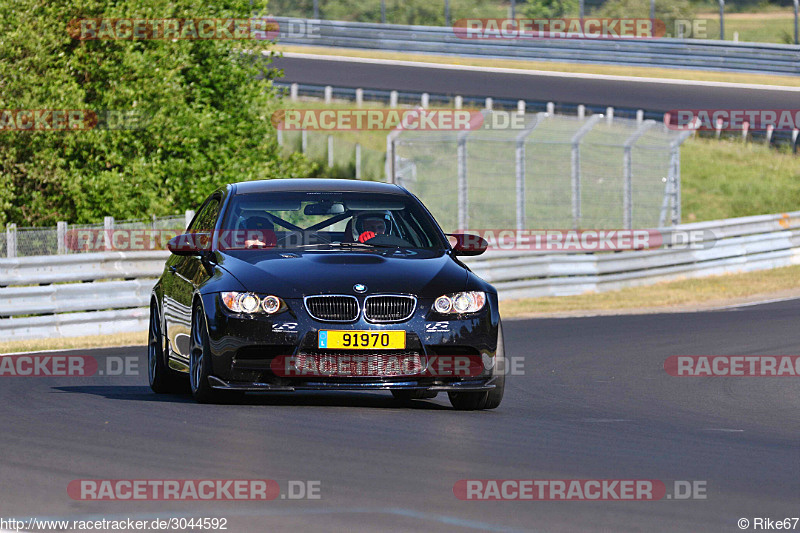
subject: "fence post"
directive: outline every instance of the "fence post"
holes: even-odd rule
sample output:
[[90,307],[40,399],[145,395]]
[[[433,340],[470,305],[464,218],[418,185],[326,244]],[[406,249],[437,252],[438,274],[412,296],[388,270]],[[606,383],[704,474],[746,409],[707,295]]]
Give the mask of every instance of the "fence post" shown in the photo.
[[457,151],[457,198],[458,220],[458,230],[462,231],[467,228],[468,222],[468,201],[467,168],[467,162],[466,131],[458,136]]
[[546,107],[546,111],[550,116],[554,115],[554,112],[555,106],[554,102],[547,102]]
[[798,135],[800,132],[800,130],[796,129],[792,129],[792,144],[793,148],[792,150],[795,155],[797,152]]
[[430,95],[426,92],[423,92],[421,96],[421,107],[427,109],[429,106]]
[[390,107],[395,108],[397,107],[398,103],[398,93],[395,89],[390,92]]
[[308,146],[308,141],[307,132],[305,129],[301,130],[301,153],[306,154]]
[[57,221],[57,254],[62,255],[66,253],[66,243],[67,223],[64,221]]
[[106,216],[104,219],[104,247],[105,251],[110,251],[112,248],[112,233],[114,229],[114,217],[110,216]]
[[525,140],[546,114],[541,113],[537,113],[535,120],[516,137],[515,163],[516,185],[516,228],[519,232],[525,229],[526,217],[525,194],[526,170],[526,159]]
[[490,110],[494,109],[493,108],[493,100],[491,97],[487,97],[485,100],[485,109]]
[[355,93],[356,97],[356,103],[357,107],[362,107],[363,105],[363,88],[357,88]]
[[463,97],[459,95],[456,95],[454,101],[454,106],[456,110],[461,110],[463,107]]
[[329,168],[333,168],[334,164],[334,140],[332,135],[327,135],[327,160]]
[[185,227],[187,230],[192,221],[195,215],[195,211],[193,210],[186,210],[185,213]]
[[279,128],[275,131],[277,131],[277,142],[280,147],[284,146],[283,145],[283,137],[282,130],[283,129]]
[[606,115],[607,125],[610,126],[612,125],[614,117],[614,107],[607,107],[606,110]]
[[450,7],[449,0],[445,0],[444,5],[444,10],[445,26],[448,27],[451,25],[450,18]]
[[526,104],[525,100],[518,100],[517,105],[517,113],[519,114],[523,114],[523,116],[526,112]]
[[158,233],[157,222],[157,218],[154,213],[151,217],[151,228],[149,242],[149,250],[156,250],[156,237]]
[[644,111],[640,109],[636,111],[636,120],[637,126],[641,126],[644,120]]
[[583,120],[585,117],[585,105],[582,104],[577,106],[577,115],[579,120]]
[[16,224],[12,223],[7,225],[6,232],[7,256],[8,258],[12,258],[17,257],[17,228]]
[[297,101],[298,99],[299,87],[298,83],[292,83],[290,86],[290,100],[293,101]]
[[361,149],[361,144],[356,142],[355,147],[355,179],[360,180],[361,178],[361,156],[362,158]]
[[800,44],[798,28],[798,19],[800,8],[800,0],[793,0],[794,14],[794,44]]
[[396,139],[400,134],[401,130],[399,125],[398,128],[390,132],[387,136],[386,156],[385,167],[386,179],[387,183],[397,183],[396,178]]
[[724,31],[724,16],[725,0],[718,0],[719,4],[720,22],[720,40],[725,40]]
[[332,86],[329,85],[324,87],[324,100],[325,104],[331,104],[332,100]]
[[591,116],[587,122],[581,126],[573,136],[571,140],[571,182],[573,230],[580,228],[582,214],[581,197],[581,176],[580,153],[580,144],[584,136],[589,133],[596,123],[603,118],[603,114],[596,114]]
[[623,228],[628,230],[632,229],[632,211],[633,207],[632,203],[632,148],[635,143],[645,132],[656,124],[654,120],[648,120],[643,123],[626,141],[624,145],[623,164],[624,177],[623,186]]

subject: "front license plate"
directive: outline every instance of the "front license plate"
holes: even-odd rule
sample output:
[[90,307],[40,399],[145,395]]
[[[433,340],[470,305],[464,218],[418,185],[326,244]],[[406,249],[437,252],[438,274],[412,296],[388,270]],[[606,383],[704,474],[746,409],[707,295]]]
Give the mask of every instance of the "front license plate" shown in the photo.
[[320,330],[318,336],[318,348],[329,349],[343,349],[360,350],[383,349],[399,349],[401,350],[406,348],[406,332],[402,330],[383,331],[337,330]]

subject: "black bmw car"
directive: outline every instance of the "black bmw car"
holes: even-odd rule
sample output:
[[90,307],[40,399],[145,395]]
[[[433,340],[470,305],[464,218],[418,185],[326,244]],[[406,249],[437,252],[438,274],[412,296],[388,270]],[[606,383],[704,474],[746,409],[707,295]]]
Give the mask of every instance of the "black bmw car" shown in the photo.
[[273,180],[233,183],[213,193],[198,210],[186,233],[169,241],[171,255],[151,294],[148,363],[150,387],[159,394],[184,389],[187,373],[193,397],[200,402],[228,401],[246,392],[322,390],[386,390],[402,401],[434,397],[446,391],[455,409],[495,409],[503,400],[505,356],[496,289],[472,273],[457,256],[482,254],[487,243],[479,237],[460,234],[446,236],[423,204],[404,188],[391,184],[345,180]]

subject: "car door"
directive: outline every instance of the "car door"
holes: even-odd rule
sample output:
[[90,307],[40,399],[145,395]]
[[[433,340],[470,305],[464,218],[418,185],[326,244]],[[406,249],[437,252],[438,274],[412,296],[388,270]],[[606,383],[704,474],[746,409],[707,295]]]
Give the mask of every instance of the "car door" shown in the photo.
[[[173,256],[167,264],[169,283],[164,295],[165,318],[170,345],[170,357],[175,362],[188,364],[190,344],[191,310],[192,299],[197,287],[210,277],[206,266],[199,255],[192,256]],[[188,229],[188,233],[213,232],[220,212],[221,200],[221,195],[217,194],[209,198],[203,205]]]

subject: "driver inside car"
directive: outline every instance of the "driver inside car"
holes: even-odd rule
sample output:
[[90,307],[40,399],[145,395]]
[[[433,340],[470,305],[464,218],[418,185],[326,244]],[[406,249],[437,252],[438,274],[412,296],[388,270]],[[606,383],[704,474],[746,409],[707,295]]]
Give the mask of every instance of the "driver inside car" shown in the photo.
[[379,235],[389,234],[389,229],[391,222],[389,213],[376,213],[372,212],[359,214],[354,217],[353,232],[353,236],[359,242],[363,243]]

